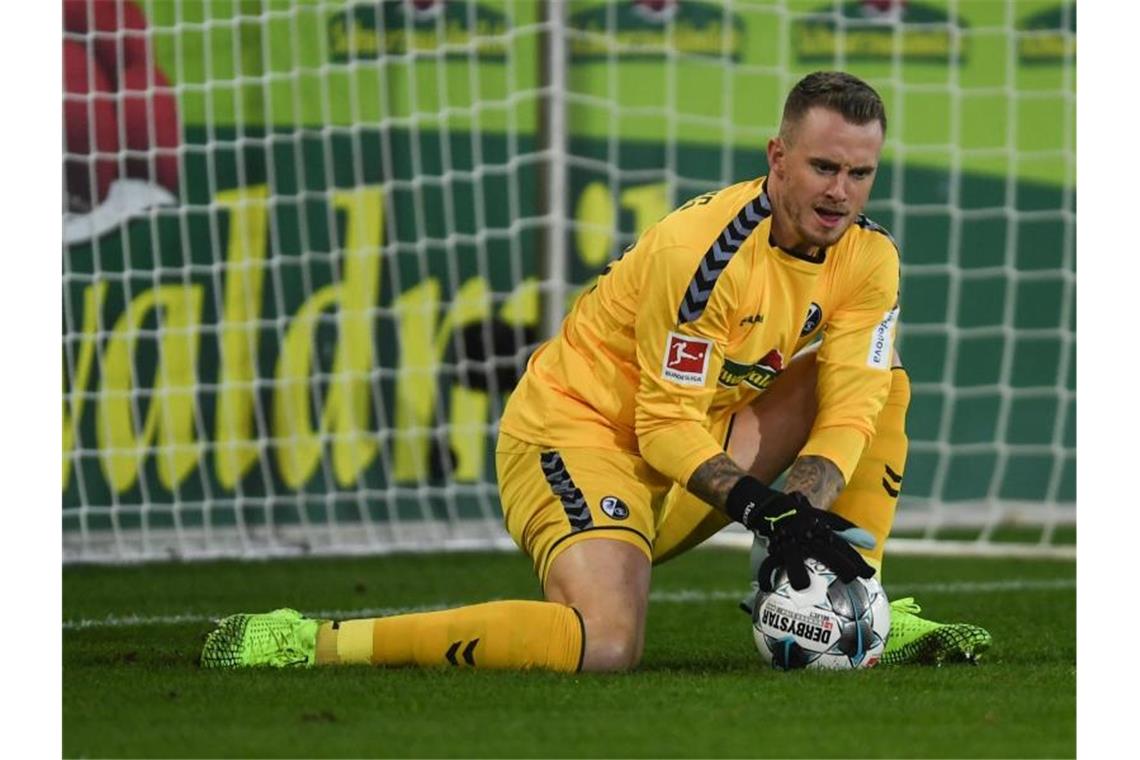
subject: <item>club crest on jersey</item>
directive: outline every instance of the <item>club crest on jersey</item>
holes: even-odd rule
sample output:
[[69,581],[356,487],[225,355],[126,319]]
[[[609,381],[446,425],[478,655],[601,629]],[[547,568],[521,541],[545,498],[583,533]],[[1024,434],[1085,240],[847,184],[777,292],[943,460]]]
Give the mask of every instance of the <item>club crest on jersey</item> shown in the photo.
[[625,520],[629,515],[629,509],[621,500],[614,496],[606,496],[599,502],[604,513],[614,520]]
[[782,354],[779,350],[774,348],[768,352],[760,359],[751,365],[734,361],[730,358],[726,358],[718,379],[720,386],[734,387],[743,382],[757,389],[762,390],[766,389],[772,381],[776,377],[784,370],[784,359]]
[[822,319],[822,310],[818,303],[812,302],[809,307],[805,321],[801,333],[801,337],[805,337],[814,331],[819,325]]
[[712,345],[710,340],[670,332],[663,361],[662,376],[666,379],[679,384],[701,386],[705,383]]

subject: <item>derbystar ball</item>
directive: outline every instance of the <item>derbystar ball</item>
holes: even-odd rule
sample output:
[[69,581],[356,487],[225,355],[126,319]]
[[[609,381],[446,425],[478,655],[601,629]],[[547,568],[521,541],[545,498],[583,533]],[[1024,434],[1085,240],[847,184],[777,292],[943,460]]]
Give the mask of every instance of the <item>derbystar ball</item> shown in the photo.
[[886,596],[877,579],[858,579],[845,584],[825,565],[809,558],[806,562],[810,580],[809,587],[800,591],[793,589],[784,571],[779,574],[773,592],[758,592],[753,609],[753,637],[762,658],[777,669],[785,670],[801,668],[843,670],[874,667],[881,656],[890,627],[890,607]]

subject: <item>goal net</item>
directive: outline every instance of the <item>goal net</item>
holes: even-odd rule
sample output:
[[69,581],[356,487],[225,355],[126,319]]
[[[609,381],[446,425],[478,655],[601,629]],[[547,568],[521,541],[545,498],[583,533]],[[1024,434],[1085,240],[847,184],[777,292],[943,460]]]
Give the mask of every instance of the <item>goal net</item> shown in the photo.
[[1072,553],[1075,537],[1075,9],[1072,2],[752,0],[366,0],[64,0],[63,545],[68,562],[481,548],[511,545],[501,526],[493,459],[496,422],[532,348],[555,328],[573,298],[641,231],[687,197],[761,174],[787,89],[812,69],[842,68],[869,80],[886,100],[891,127],[868,214],[892,231],[903,252],[901,351],[912,378],[911,448],[895,534],[899,550]]

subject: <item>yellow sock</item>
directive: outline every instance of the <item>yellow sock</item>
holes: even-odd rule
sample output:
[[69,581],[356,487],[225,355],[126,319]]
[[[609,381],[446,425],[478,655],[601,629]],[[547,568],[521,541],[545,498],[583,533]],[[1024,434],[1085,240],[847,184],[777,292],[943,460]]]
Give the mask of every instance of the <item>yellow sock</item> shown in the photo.
[[893,523],[907,455],[908,441],[905,429],[905,419],[911,396],[909,377],[901,367],[892,370],[892,383],[886,403],[877,421],[876,432],[859,462],[850,481],[832,506],[833,511],[870,532],[876,539],[876,548],[872,550],[860,550],[866,560],[881,574],[884,545]]
[[551,602],[529,601],[499,601],[440,611],[323,624],[318,634],[317,664],[356,663],[391,666],[407,665],[476,667],[498,669],[522,669],[535,668],[566,672],[579,671],[584,651],[584,631],[580,615],[571,607]]

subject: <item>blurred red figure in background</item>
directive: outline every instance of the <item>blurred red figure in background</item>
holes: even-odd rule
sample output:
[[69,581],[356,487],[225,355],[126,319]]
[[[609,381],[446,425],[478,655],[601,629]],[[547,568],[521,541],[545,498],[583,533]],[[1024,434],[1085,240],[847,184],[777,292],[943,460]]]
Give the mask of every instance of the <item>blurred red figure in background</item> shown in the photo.
[[133,0],[63,0],[64,137],[67,203],[70,211],[84,213],[104,202],[114,181],[127,176],[161,186],[178,195],[178,148],[181,138],[175,94],[155,58],[147,33],[148,25],[142,12]]

